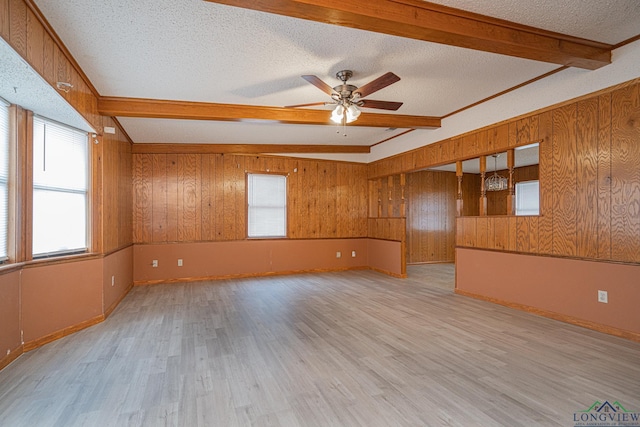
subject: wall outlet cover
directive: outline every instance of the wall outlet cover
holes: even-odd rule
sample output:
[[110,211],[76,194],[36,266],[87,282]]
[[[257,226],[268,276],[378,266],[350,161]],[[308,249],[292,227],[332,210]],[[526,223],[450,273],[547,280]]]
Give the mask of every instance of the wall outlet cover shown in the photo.
[[603,303],[608,303],[608,292],[606,291],[598,290],[598,302]]

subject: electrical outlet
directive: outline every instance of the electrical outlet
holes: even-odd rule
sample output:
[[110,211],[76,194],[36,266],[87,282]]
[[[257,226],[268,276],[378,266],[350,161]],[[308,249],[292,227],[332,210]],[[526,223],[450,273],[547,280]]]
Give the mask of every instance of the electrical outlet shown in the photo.
[[157,266],[158,268],[158,260],[152,260],[152,267],[156,268]]
[[180,267],[184,266],[183,265],[183,261],[182,259],[178,259],[177,261],[177,265]]
[[336,258],[341,258],[341,253],[342,252],[338,251],[336,253]]
[[111,282],[111,286],[114,286],[115,284],[115,276],[112,275]]
[[356,256],[356,251],[352,251],[351,254],[351,256],[355,258]]
[[608,303],[608,292],[606,291],[598,290],[598,302],[603,303]]

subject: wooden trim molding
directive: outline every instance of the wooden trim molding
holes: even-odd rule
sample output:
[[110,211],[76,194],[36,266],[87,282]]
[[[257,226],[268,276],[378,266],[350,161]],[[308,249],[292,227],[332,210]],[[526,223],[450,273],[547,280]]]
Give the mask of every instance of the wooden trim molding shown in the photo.
[[130,247],[133,247],[134,244],[132,243],[128,243],[119,247],[112,249],[101,254],[102,257],[105,258],[111,255],[126,249]]
[[103,313],[95,317],[44,336],[35,340],[23,343],[24,352],[27,352],[64,337],[102,322],[106,319]]
[[533,78],[514,86],[499,92],[475,102],[453,111],[441,117],[443,119],[447,118],[461,112],[501,96],[525,86],[526,86],[569,68],[568,66],[562,66],[541,75]]
[[389,141],[402,136],[415,130],[416,129],[409,129],[405,131],[393,136],[380,141],[371,145],[370,148],[374,147],[381,144]]
[[156,143],[138,143],[132,145],[132,154],[255,154],[296,153],[369,153],[371,149],[367,146],[347,145],[314,145],[270,144],[178,144]]
[[[573,256],[557,254],[528,252],[516,250],[511,250],[507,248],[498,249],[494,248],[472,246],[468,246],[464,244],[456,244],[455,249],[475,250],[482,251],[504,253],[519,255],[524,255],[536,257],[552,258],[570,260],[594,262],[612,264],[636,266],[640,265],[640,263],[632,261],[624,261],[611,259],[593,258],[577,256]],[[509,218],[513,219],[520,218],[543,218],[544,215],[535,216],[497,215],[482,217],[487,219],[500,218]],[[463,216],[465,217],[456,218],[457,220],[474,219],[483,218],[479,216]]]
[[[271,272],[234,274],[210,276],[190,277],[183,278],[134,281],[133,286],[145,286],[162,284],[185,283],[207,281],[213,281],[231,279],[233,279],[279,276],[299,274],[320,273],[346,271],[372,269],[372,268],[364,266],[359,266],[357,267],[351,267],[328,269],[314,269],[298,270]],[[386,274],[393,275],[393,273],[384,273]]]
[[64,255],[56,256],[48,258],[41,258],[33,260],[26,261],[22,263],[22,267],[25,268],[42,267],[42,266],[59,264],[70,263],[81,261],[86,261],[105,257],[102,255],[104,254],[87,252],[87,253],[76,254],[72,255]]
[[10,364],[20,356],[24,353],[24,346],[21,344],[16,348],[10,351],[10,353],[0,359],[0,371]]
[[402,279],[407,278],[407,276],[406,272],[401,274],[395,273],[382,269],[371,267],[367,269],[383,274],[393,277]]
[[123,300],[126,297],[133,287],[133,283],[130,283],[126,290],[122,293],[118,299],[111,304],[108,308],[104,309],[104,317],[105,319],[109,317],[115,309]]
[[104,220],[103,216],[104,196],[104,185],[103,181],[104,167],[103,163],[104,153],[104,137],[99,135],[94,138],[99,141],[97,145],[91,142],[95,139],[90,137],[88,145],[90,168],[90,180],[88,197],[90,206],[88,211],[90,212],[87,230],[87,235],[89,238],[88,247],[92,253],[103,253]]
[[[177,119],[227,121],[251,121],[256,120],[273,121],[281,123],[307,125],[327,125],[336,126],[330,119],[331,111],[310,109],[211,103],[136,98],[102,97],[98,100],[98,112],[104,116],[127,117]],[[355,122],[349,124],[349,126],[426,129],[439,128],[441,122],[439,117],[371,113],[363,112]]]
[[457,9],[417,0],[370,0],[366,2],[347,2],[336,0],[283,0],[275,2],[261,1],[248,2],[240,0],[207,0],[212,2],[325,23],[443,44],[586,69],[596,69],[611,63],[611,45],[586,40]]
[[567,323],[615,336],[637,342],[640,342],[640,334],[633,332],[581,319],[575,317],[541,309],[526,305],[507,301],[473,293],[455,288],[454,292],[459,295],[468,297],[496,304],[526,312]]

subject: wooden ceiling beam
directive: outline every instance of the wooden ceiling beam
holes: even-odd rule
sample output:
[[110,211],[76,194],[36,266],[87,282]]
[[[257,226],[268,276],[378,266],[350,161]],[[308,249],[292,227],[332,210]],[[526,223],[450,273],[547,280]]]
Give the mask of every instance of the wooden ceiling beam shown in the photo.
[[211,2],[330,24],[472,49],[585,69],[596,69],[611,63],[611,51],[613,46],[519,24],[470,12],[417,0],[371,0],[356,2],[346,2],[342,0],[257,0],[248,2],[244,0],[206,0]]
[[[314,125],[335,125],[330,119],[331,111],[310,109],[257,106],[232,104],[225,104],[133,98],[101,97],[98,101],[98,110],[101,115],[120,117],[157,118],[223,121],[271,121],[280,123]],[[430,129],[440,127],[440,118],[436,117],[373,113],[363,112],[356,121],[347,126],[395,128]]]
[[370,146],[348,145],[310,145],[288,144],[182,144],[160,143],[138,143],[133,145],[132,152],[136,154],[172,154],[176,153],[187,154],[258,154],[305,153],[370,153]]

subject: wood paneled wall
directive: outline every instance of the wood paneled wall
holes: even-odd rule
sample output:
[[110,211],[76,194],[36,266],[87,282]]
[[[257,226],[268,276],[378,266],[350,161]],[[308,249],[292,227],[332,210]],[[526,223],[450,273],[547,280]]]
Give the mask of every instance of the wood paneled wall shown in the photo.
[[404,242],[406,235],[406,218],[368,218],[368,237],[371,238],[385,240],[400,241]]
[[480,209],[480,192],[481,182],[480,175],[469,173],[463,173],[462,188],[463,203],[462,216],[475,216],[479,215]]
[[478,218],[458,218],[457,223],[457,245],[461,246],[580,258],[640,263],[640,84],[634,83],[607,93],[574,102],[536,115],[538,134],[543,141],[540,146],[540,169],[541,215],[536,217]]
[[407,174],[407,263],[437,262],[454,262],[457,179],[455,173],[434,171],[422,171]]
[[134,175],[133,182],[134,199],[133,238],[135,243],[187,242],[206,241],[241,240],[246,238],[246,201],[245,186],[247,172],[261,172],[286,173],[288,177],[288,238],[330,238],[367,237],[367,190],[366,165],[338,162],[262,156],[169,153],[165,154],[133,154]]
[[102,201],[101,205],[102,223],[102,252],[108,253],[133,244],[133,232],[132,217],[133,207],[132,184],[132,146],[128,139],[112,119],[105,116],[104,125],[116,128],[116,134],[105,134],[100,142],[102,162],[101,160]]
[[10,46],[30,64],[33,69],[37,72],[55,89],[57,82],[66,82],[74,86],[67,93],[58,91],[100,134],[102,131],[102,121],[97,108],[97,92],[52,29],[46,24],[46,20],[40,16],[39,10],[30,1],[20,0],[0,0],[0,36],[8,42]]
[[[381,219],[406,218],[407,259],[409,263],[434,262],[451,262],[454,258],[457,179],[454,172],[430,171],[421,171],[408,174],[400,174],[369,180],[369,217]],[[479,211],[479,177],[473,174],[465,174],[463,182],[464,215],[477,215]],[[394,228],[384,221],[377,221],[374,230],[388,230],[390,233],[382,233],[380,238],[391,240],[402,240],[393,232]]]
[[369,182],[369,217],[374,218],[397,218],[406,216],[406,198],[405,194],[406,178],[406,174],[398,174],[382,178],[371,180]]

